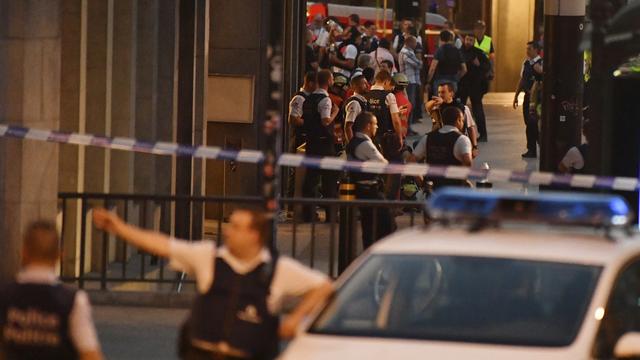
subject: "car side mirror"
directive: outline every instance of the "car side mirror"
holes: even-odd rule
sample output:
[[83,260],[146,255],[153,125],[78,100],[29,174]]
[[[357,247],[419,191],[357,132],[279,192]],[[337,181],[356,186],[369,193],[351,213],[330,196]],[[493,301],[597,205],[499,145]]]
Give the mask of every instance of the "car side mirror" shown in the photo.
[[640,358],[640,332],[630,332],[623,335],[617,342],[614,349],[614,354],[615,358]]

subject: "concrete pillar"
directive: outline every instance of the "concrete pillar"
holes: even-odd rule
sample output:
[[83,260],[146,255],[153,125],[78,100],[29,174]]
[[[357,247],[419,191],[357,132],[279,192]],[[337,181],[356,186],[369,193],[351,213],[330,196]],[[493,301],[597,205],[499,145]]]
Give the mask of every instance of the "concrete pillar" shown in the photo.
[[579,49],[579,45],[582,39],[583,24],[586,7],[585,0],[546,0],[544,9],[545,17],[545,46],[543,100],[543,112],[541,122],[540,147],[541,146],[540,169],[544,171],[555,171],[559,162],[570,147],[579,145],[581,141],[582,115],[583,71],[583,54]]
[[[0,0],[0,97],[0,120],[11,124],[48,129],[57,129],[59,124],[60,106],[61,34],[61,0]],[[18,270],[22,231],[29,222],[38,218],[54,219],[57,205],[58,145],[37,142],[1,139],[0,144],[0,252],[2,256],[0,263],[0,282],[8,280]]]

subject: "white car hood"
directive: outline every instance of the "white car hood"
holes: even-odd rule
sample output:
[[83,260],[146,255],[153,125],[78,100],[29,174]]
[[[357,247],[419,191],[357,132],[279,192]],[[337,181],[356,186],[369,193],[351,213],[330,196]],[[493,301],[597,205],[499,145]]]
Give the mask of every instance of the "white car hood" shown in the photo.
[[486,360],[514,359],[523,360],[543,359],[574,360],[587,359],[588,355],[578,353],[574,347],[546,348],[505,346],[450,342],[407,340],[372,338],[344,337],[302,334],[292,342],[280,358],[284,360],[316,360],[357,359],[374,360],[383,359],[424,360],[426,355],[431,359],[463,359]]

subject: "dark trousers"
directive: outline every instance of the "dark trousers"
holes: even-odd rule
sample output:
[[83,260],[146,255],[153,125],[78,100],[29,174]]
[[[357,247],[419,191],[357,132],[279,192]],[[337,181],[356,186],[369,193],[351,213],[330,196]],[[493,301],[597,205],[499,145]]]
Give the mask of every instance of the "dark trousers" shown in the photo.
[[[295,193],[295,186],[296,168],[292,167],[288,168],[287,179],[287,187],[286,196],[290,198],[294,197]],[[289,141],[288,152],[296,154],[297,148],[305,142],[304,135],[295,133],[294,135],[290,136]]]
[[407,97],[412,106],[412,111],[409,119],[409,123],[413,124],[414,123],[421,118],[422,112],[422,97],[420,93],[420,88],[421,90],[420,84],[408,84],[406,88]]
[[538,126],[538,119],[536,114],[532,114],[530,110],[530,95],[525,93],[524,100],[522,107],[524,121],[526,129],[527,152],[532,152],[537,154],[537,144],[539,135]]
[[[361,222],[363,249],[366,249],[376,241],[390,234],[397,229],[395,219],[388,207],[359,207]],[[356,184],[356,198],[360,200],[384,200],[385,198],[381,191],[378,189],[378,185],[371,186],[369,185]]]
[[466,105],[468,98],[471,102],[471,108],[474,119],[477,125],[479,136],[486,138],[487,136],[486,119],[483,104],[483,100],[484,92],[479,83],[474,86],[464,86],[463,87],[461,83],[459,94],[460,99],[462,103]]
[[[337,184],[339,176],[339,172],[328,170],[316,169],[307,167],[302,189],[303,197],[308,198],[314,198],[318,197],[316,190],[319,184],[321,185],[321,191],[323,198],[337,198]],[[335,148],[332,140],[308,140],[307,143],[306,155],[316,157],[335,156]],[[303,209],[303,219],[307,222],[311,221],[315,215],[315,206],[305,206]],[[330,214],[327,212],[329,221],[335,218],[335,214]]]

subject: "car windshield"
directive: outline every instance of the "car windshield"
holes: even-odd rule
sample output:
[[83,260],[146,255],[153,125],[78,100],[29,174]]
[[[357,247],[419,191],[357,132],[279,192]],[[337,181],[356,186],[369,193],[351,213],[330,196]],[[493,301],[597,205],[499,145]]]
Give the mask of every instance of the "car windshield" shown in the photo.
[[403,338],[534,346],[565,346],[572,343],[580,327],[602,268],[595,266],[510,259],[456,256],[402,255],[372,255],[340,289],[310,329],[310,333],[353,336]]

